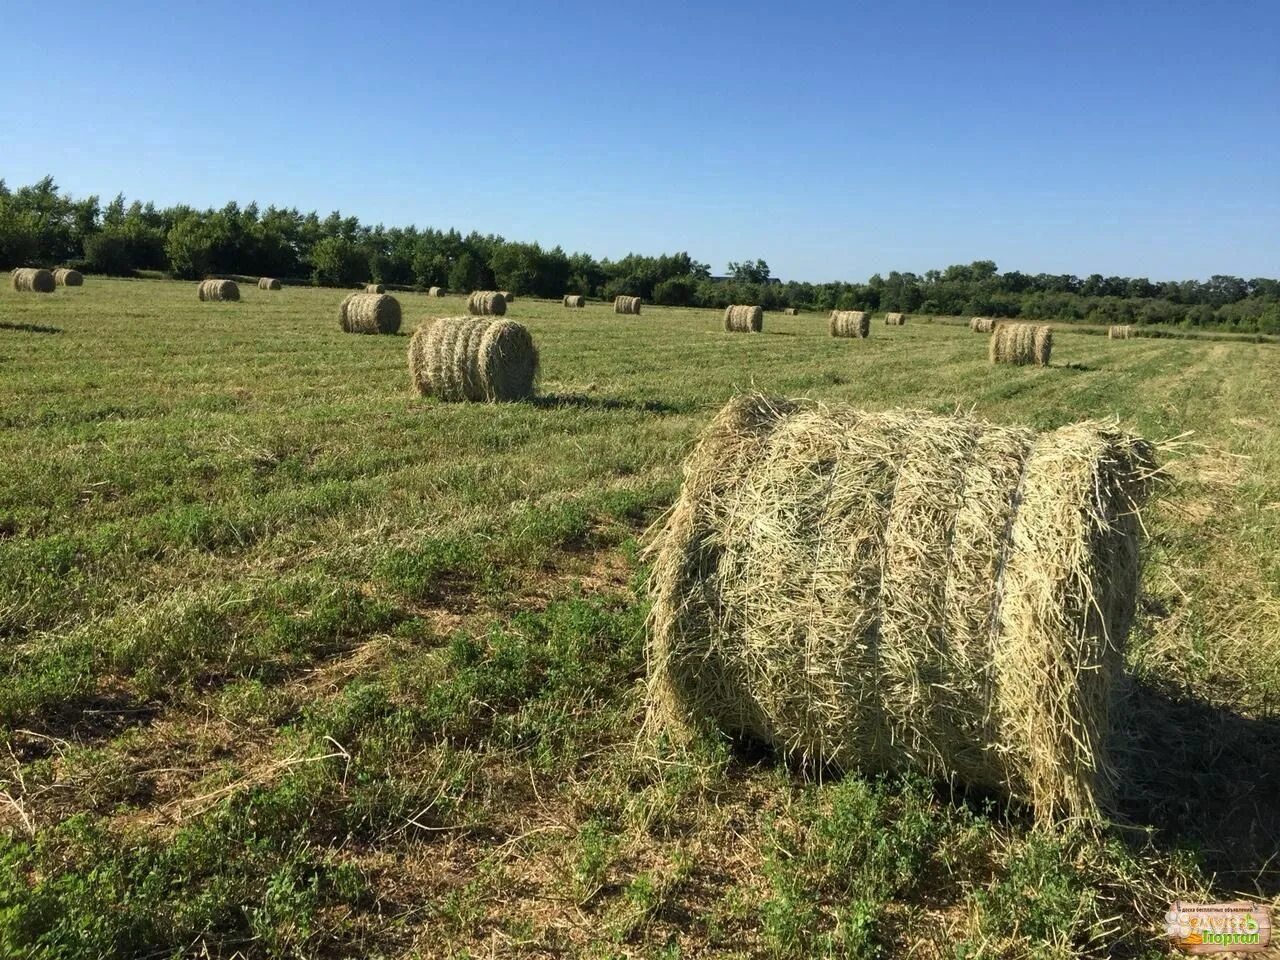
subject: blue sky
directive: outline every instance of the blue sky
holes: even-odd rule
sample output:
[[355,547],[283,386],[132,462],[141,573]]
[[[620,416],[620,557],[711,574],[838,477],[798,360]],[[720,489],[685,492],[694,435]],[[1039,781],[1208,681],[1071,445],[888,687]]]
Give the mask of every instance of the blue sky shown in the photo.
[[761,257],[784,279],[864,279],[871,274],[992,258],[1005,270],[1186,277],[1280,275],[1280,3],[908,3],[388,4],[101,4],[71,0],[41,29],[10,30],[0,65],[0,106],[9,120],[0,136],[0,177],[17,186],[49,173],[70,192],[219,206],[231,199],[358,215],[363,221],[474,229],[605,256],[685,250],[720,272],[728,260]]

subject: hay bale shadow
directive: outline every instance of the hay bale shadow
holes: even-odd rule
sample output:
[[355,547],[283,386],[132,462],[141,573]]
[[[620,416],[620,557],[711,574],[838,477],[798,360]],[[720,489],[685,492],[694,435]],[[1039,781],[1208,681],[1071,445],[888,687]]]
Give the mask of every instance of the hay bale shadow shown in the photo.
[[0,329],[7,329],[22,332],[49,334],[59,334],[63,332],[62,328],[26,323],[0,322]]
[[683,406],[662,401],[634,401],[603,397],[591,397],[581,394],[560,394],[553,393],[536,396],[528,401],[533,406],[544,409],[585,409],[608,410],[629,410],[664,415],[688,412]]
[[1090,366],[1086,364],[1075,362],[1062,364],[1049,364],[1049,366],[1058,367],[1062,369],[1067,370],[1086,372],[1094,372],[1099,368]]
[[1224,892],[1255,888],[1261,897],[1280,894],[1280,718],[1254,719],[1171,690],[1134,680],[1128,695],[1133,720],[1117,750],[1121,764],[1118,814],[1132,823],[1156,828],[1156,844],[1196,848],[1207,868],[1217,873]]

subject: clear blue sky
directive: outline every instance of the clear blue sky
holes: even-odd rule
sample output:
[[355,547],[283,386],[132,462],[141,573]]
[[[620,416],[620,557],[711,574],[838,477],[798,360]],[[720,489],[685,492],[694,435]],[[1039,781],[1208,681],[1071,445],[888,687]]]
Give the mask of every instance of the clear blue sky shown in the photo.
[[924,269],[989,257],[1005,270],[1144,275],[1155,279],[1280,274],[1280,2],[909,3],[445,3],[174,4],[71,2],[9,30],[0,64],[0,177],[17,186],[49,173],[70,192],[219,206],[232,199],[357,215],[366,222],[474,229],[605,256],[685,250],[720,272],[728,260],[761,257],[784,279],[863,279],[877,271]]

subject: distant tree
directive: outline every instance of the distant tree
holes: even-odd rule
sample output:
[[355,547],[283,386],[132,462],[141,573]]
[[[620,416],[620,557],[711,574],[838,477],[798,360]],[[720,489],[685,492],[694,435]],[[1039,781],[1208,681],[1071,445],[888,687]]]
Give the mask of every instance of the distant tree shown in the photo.
[[762,258],[754,261],[729,262],[727,266],[729,275],[735,280],[748,283],[767,283],[770,278],[770,271],[767,263]]

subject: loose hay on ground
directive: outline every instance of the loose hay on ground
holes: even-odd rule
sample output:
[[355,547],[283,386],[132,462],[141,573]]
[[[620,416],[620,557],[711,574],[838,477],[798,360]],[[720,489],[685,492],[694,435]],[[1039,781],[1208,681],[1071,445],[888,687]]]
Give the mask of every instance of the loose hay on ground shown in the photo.
[[755,739],[806,762],[889,772],[912,770],[1030,802],[1041,819],[1096,815],[1109,806],[1114,776],[1107,749],[1112,700],[1139,582],[1139,508],[1155,473],[1153,447],[1102,423],[1081,423],[1046,433],[915,411],[865,412],[746,395],[732,400],[713,420],[685,467],[683,492],[653,542],[652,609],[648,647],[648,729],[682,738],[702,729]]
[[723,323],[725,332],[760,332],[763,327],[763,307],[756,305],[731,305],[725,309]]
[[528,330],[517,321],[470,317],[452,317],[427,321],[415,331],[408,348],[408,361],[412,383],[419,393],[451,401],[510,401],[532,397],[538,366],[538,353]]
[[501,293],[496,291],[473,291],[468,298],[467,310],[469,314],[476,316],[501,316],[506,314],[507,301]]
[[395,334],[401,326],[401,307],[395,297],[385,294],[363,293],[355,293],[347,296],[342,302],[339,309],[340,328],[345,332],[367,334]]
[[829,316],[829,332],[832,337],[853,338],[868,338],[870,331],[870,313],[863,311],[848,311],[832,310]]

